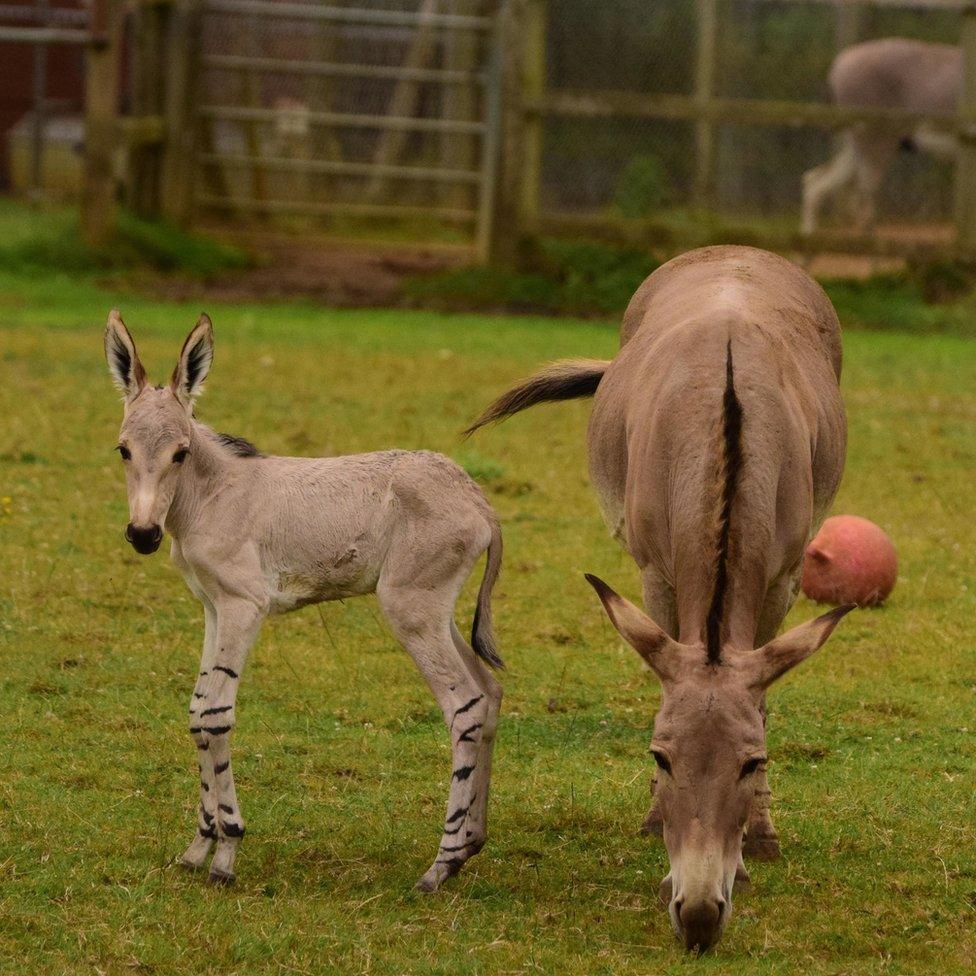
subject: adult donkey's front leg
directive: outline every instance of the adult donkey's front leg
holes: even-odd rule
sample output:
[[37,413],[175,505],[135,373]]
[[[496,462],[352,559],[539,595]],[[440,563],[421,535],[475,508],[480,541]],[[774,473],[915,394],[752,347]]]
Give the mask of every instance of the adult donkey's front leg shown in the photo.
[[213,769],[214,792],[216,796],[216,832],[217,846],[208,877],[211,882],[229,884],[236,880],[233,869],[238,845],[244,834],[244,822],[238,805],[231,763],[231,733],[236,723],[235,709],[238,686],[248,653],[255,640],[267,611],[266,605],[243,598],[222,597],[215,600],[216,618],[216,648],[212,663],[203,679],[203,698],[199,700],[201,706],[191,719],[191,729],[200,750],[207,753]]
[[[185,867],[195,870],[203,866],[216,838],[217,796],[212,756],[207,742],[198,731],[193,734],[196,745],[200,778],[200,797],[197,833],[179,861]],[[217,645],[217,616],[212,603],[203,594],[199,593],[205,614],[205,630],[203,650],[199,672],[192,694],[189,709],[191,729],[199,728],[200,724],[199,712],[204,708],[205,684],[215,660]]]

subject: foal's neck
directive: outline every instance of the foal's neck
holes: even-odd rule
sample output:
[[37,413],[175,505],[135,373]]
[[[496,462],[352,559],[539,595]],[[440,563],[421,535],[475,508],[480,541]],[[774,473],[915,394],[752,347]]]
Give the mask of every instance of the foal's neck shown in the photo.
[[227,483],[236,459],[223,448],[214,432],[204,425],[192,420],[189,450],[166,521],[166,528],[177,540],[191,532],[195,517],[205,502],[212,497]]

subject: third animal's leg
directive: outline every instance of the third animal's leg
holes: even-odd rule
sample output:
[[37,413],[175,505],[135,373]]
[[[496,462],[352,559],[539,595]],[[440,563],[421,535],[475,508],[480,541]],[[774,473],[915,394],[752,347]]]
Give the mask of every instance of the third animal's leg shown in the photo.
[[217,846],[210,870],[210,880],[215,883],[232,883],[235,878],[233,869],[237,848],[244,833],[244,824],[237,800],[231,762],[230,735],[236,723],[235,708],[239,681],[248,653],[256,638],[267,609],[243,598],[225,598],[216,603],[216,652],[208,674],[203,680],[201,707],[190,727],[201,750],[209,753],[213,768],[217,808],[216,812]]
[[[648,613],[655,622],[677,640],[677,612],[673,588],[649,565],[642,570],[642,582],[644,603]],[[663,836],[663,821],[655,794],[657,782],[656,774],[651,786],[652,798],[651,807],[642,824],[640,832],[645,835]]]
[[423,588],[420,578],[405,583],[382,578],[376,590],[380,605],[395,635],[414,660],[441,708],[451,736],[452,771],[446,817],[437,857],[417,884],[419,890],[435,891],[443,881],[457,873],[465,862],[480,846],[478,824],[468,824],[468,816],[478,799],[474,785],[483,779],[478,770],[483,732],[489,720],[489,696],[462,661],[452,638],[450,624],[460,580],[449,595],[440,587],[436,590]]
[[[197,870],[203,866],[216,838],[217,795],[213,769],[213,762],[209,747],[202,745],[200,737],[195,733],[200,781],[200,802],[198,810],[198,826],[196,835],[180,859],[182,866]],[[205,616],[205,630],[203,652],[198,676],[190,702],[190,725],[192,729],[199,725],[199,715],[204,697],[204,684],[213,665],[216,652],[216,614],[212,603],[203,594],[198,594],[204,606]]]
[[846,133],[841,139],[839,148],[833,157],[825,163],[804,173],[802,180],[803,185],[802,200],[802,217],[801,230],[803,234],[811,234],[816,231],[820,213],[826,200],[853,181],[857,172],[857,163],[856,152],[852,138]]
[[483,846],[487,837],[487,812],[493,749],[503,691],[500,684],[487,666],[463,637],[452,619],[451,630],[454,645],[468,670],[487,696],[487,716],[481,731],[482,735],[475,773],[472,778],[472,800],[465,827],[465,833],[470,845],[469,857],[478,852]]

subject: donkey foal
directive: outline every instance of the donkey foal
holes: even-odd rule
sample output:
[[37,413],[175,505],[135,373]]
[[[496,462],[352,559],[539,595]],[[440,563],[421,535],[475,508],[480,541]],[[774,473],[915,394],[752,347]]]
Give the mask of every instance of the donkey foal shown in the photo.
[[[189,868],[202,868],[216,840],[210,881],[233,883],[235,855],[245,830],[232,779],[230,742],[239,678],[265,616],[316,603],[374,592],[395,635],[414,660],[441,707],[451,735],[453,767],[445,825],[437,856],[416,887],[432,892],[484,846],[492,748],[503,691],[486,664],[503,667],[494,646],[490,597],[501,564],[502,544],[497,518],[476,484],[447,457],[428,452],[391,451],[336,458],[265,457],[246,441],[219,434],[193,419],[193,405],[213,362],[213,334],[210,319],[204,314],[186,339],[169,386],[150,386],[130,334],[116,311],[111,311],[105,333],[105,351],[111,375],[124,397],[124,415],[118,446],[125,467],[130,519],[124,535],[140,554],[156,552],[165,530],[172,536],[172,558],[205,611],[203,658],[190,704],[190,730],[199,753],[200,798],[198,831],[180,861]],[[452,617],[460,588],[486,549],[486,570],[478,595],[471,646],[461,635]]]

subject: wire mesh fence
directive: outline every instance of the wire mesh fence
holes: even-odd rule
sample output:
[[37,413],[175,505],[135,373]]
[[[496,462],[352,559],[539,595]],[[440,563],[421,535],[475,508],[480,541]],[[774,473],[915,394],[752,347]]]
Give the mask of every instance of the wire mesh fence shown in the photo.
[[[962,4],[934,0],[857,2],[820,0],[658,0],[651,5],[635,0],[596,5],[583,0],[547,0],[546,73],[550,111],[545,110],[543,163],[539,181],[539,207],[543,215],[588,215],[595,220],[652,218],[677,228],[723,221],[784,234],[799,227],[804,174],[828,160],[836,150],[840,126],[800,124],[785,110],[788,104],[831,105],[828,77],[838,53],[859,43],[893,37],[956,45],[960,37]],[[955,193],[951,139],[943,141],[938,154],[914,137],[919,122],[905,123],[886,164],[878,199],[877,233],[949,240]],[[849,230],[857,181],[853,178],[824,204],[824,226]],[[863,104],[883,110],[911,106],[901,78],[893,72],[881,97],[867,92]],[[708,122],[695,112],[705,98],[719,107]],[[758,100],[770,109],[752,119],[742,100]],[[719,102],[739,107],[736,118],[726,118]],[[610,107],[599,108],[601,92],[610,95]],[[954,113],[956,91],[952,92],[948,114]]]

